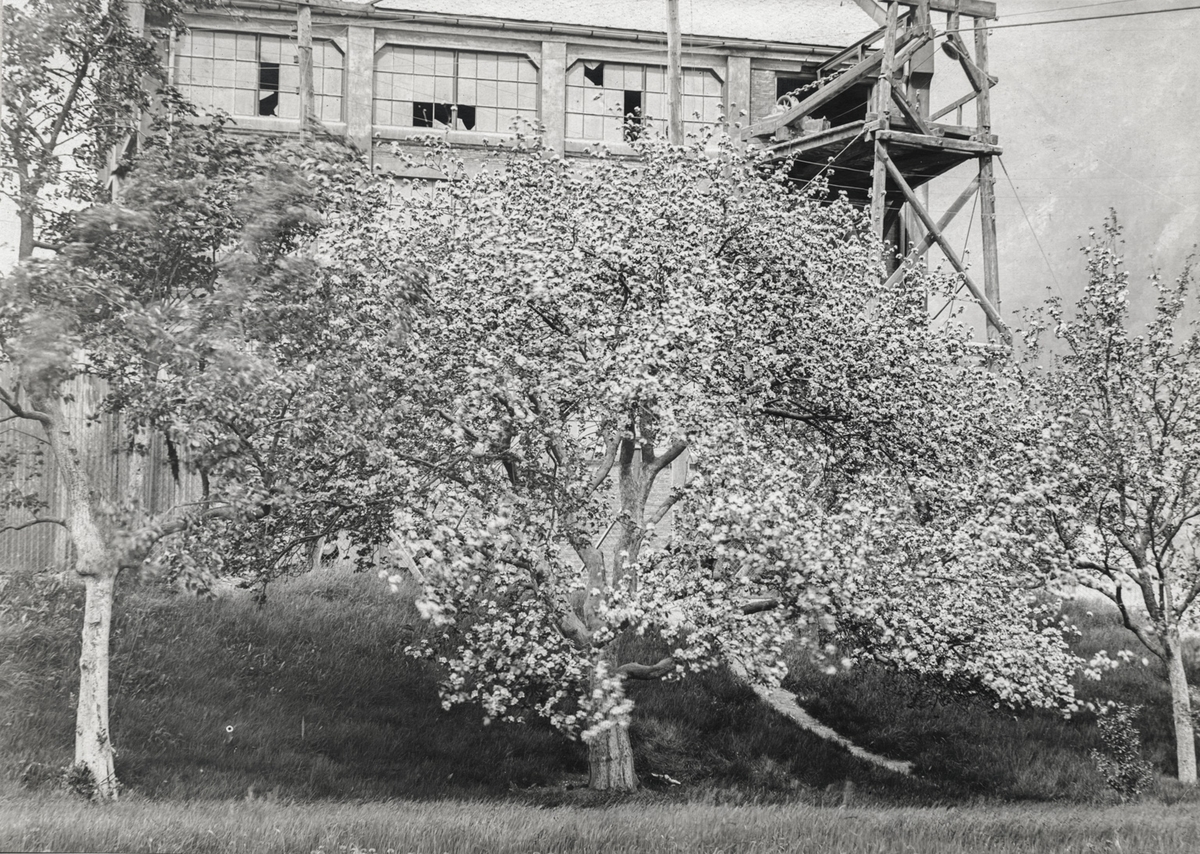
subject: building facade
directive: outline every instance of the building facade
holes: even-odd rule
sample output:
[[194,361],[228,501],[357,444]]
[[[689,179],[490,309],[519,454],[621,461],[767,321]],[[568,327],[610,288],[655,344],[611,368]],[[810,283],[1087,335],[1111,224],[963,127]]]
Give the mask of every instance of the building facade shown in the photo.
[[[564,0],[380,0],[374,4],[313,0],[311,8],[313,57],[313,115],[328,132],[345,136],[386,167],[395,165],[392,145],[434,135],[464,149],[483,149],[512,137],[515,125],[537,126],[549,148],[569,157],[600,144],[619,154],[639,135],[666,130],[666,0],[610,0],[604,3]],[[724,119],[742,127],[771,113],[783,94],[816,81],[819,68],[876,26],[854,0],[680,0],[683,66],[682,93],[685,134],[696,134]],[[192,15],[190,31],[173,34],[169,47],[172,82],[203,110],[224,110],[244,129],[286,133],[299,129],[298,5],[247,0],[233,8]],[[866,111],[866,93],[856,93],[830,107],[844,112]]]

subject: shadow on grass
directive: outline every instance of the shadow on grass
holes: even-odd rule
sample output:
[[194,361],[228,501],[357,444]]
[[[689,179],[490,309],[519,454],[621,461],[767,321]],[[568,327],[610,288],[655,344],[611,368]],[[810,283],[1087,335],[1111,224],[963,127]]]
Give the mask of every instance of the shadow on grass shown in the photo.
[[[541,805],[605,806],[630,799],[588,792],[585,748],[539,723],[484,725],[478,708],[442,709],[432,668],[405,656],[404,649],[422,629],[409,600],[393,595],[372,576],[323,571],[271,587],[269,605],[258,609],[248,595],[204,602],[154,586],[126,585],[117,602],[113,632],[112,723],[120,779],[137,795],[154,800],[230,799],[296,801],[355,801],[505,798]],[[977,698],[948,700],[925,681],[868,665],[831,677],[798,659],[789,684],[809,712],[862,746],[892,758],[914,760],[918,774],[909,778],[869,765],[775,713],[723,669],[674,682],[633,683],[629,691],[637,704],[632,733],[638,771],[646,788],[633,802],[763,803],[800,801],[822,805],[888,805],[951,804],[980,799],[1111,802],[1087,752],[1099,744],[1090,715],[1067,721],[1050,714],[999,712]],[[40,591],[32,581],[22,601],[10,583],[8,609],[0,629],[0,794],[25,788],[49,791],[72,754],[81,597],[74,587]],[[1150,760],[1167,775],[1175,770],[1168,697],[1160,673],[1126,666],[1098,685],[1083,685],[1087,697],[1146,703],[1140,723]],[[1110,616],[1079,611],[1081,653],[1130,645]],[[1196,799],[1195,791],[1161,780],[1152,796],[1170,802]],[[663,647],[645,638],[628,641],[626,657],[653,660]]]

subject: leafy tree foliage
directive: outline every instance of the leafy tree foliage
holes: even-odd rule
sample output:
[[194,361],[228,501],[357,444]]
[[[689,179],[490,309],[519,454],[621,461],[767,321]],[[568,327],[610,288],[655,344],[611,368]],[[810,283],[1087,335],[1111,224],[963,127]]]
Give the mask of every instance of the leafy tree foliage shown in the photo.
[[1185,311],[1193,288],[1189,270],[1172,282],[1153,276],[1146,291],[1155,298],[1153,318],[1138,333],[1131,329],[1129,276],[1120,253],[1120,230],[1114,217],[1086,248],[1089,282],[1072,316],[1057,298],[1033,322],[1029,336],[1032,360],[1043,355],[1038,343],[1048,332],[1056,348],[1042,368],[1032,368],[1030,386],[1045,417],[1037,449],[1029,454],[1046,485],[1040,504],[1052,535],[1061,549],[1069,576],[1115,603],[1126,628],[1166,667],[1171,687],[1179,776],[1184,782],[1196,783],[1194,730],[1180,632],[1195,623],[1194,603],[1200,591],[1200,563],[1195,519],[1200,515],[1200,331]]
[[[817,654],[871,655],[990,693],[1000,702],[1073,708],[1072,658],[1060,629],[1030,607],[1027,590],[1043,582],[1048,553],[1016,520],[1026,512],[1005,471],[1030,420],[1012,376],[980,367],[965,330],[930,329],[921,282],[883,287],[872,242],[852,206],[796,190],[729,145],[714,154],[645,141],[635,164],[602,158],[565,163],[535,149],[500,160],[473,174],[445,155],[436,165],[451,180],[412,197],[394,226],[404,254],[430,271],[431,309],[416,321],[408,353],[389,384],[397,399],[378,456],[409,479],[410,504],[395,515],[402,562],[423,581],[419,607],[444,633],[417,650],[445,666],[444,702],[479,702],[489,718],[540,715],[588,742],[594,788],[633,788],[626,679],[671,677],[724,662],[760,686],[779,684],[791,644],[806,644]],[[620,638],[649,631],[665,636],[671,652],[655,663],[624,660]]]
[[[65,526],[87,592],[76,746],[77,775],[84,772],[100,797],[115,797],[117,791],[108,721],[108,631],[114,587],[121,571],[138,571],[151,558],[186,576],[228,571],[216,550],[235,526],[254,523],[264,552],[290,555],[297,547],[297,525],[313,525],[345,511],[337,500],[336,465],[356,450],[341,425],[354,429],[369,415],[369,375],[360,360],[400,352],[416,280],[371,222],[390,202],[387,189],[341,148],[280,145],[226,133],[219,122],[205,128],[177,126],[168,146],[153,144],[133,172],[120,204],[91,207],[72,219],[63,251],[49,259],[28,258],[0,288],[0,363],[9,369],[0,397],[9,421],[24,421],[45,440],[45,458],[59,473],[64,493],[62,517],[28,519]],[[82,375],[103,384],[103,410],[120,417],[130,475],[128,488],[118,496],[87,467],[71,418],[71,382]],[[178,474],[191,472],[197,487],[174,507],[142,503],[148,448],[162,440]],[[17,496],[18,510],[40,509]]]
[[99,188],[98,176],[114,151],[126,152],[126,143],[136,136],[142,111],[149,106],[153,94],[166,80],[159,47],[143,27],[144,15],[165,26],[181,25],[183,5],[175,0],[153,0],[137,5],[138,19],[131,17],[131,5],[124,0],[30,0],[20,4],[6,4],[4,9],[3,94],[4,127],[0,137],[0,191],[15,203],[20,223],[18,258],[28,257],[38,245],[55,246],[59,241],[58,216],[94,199]]

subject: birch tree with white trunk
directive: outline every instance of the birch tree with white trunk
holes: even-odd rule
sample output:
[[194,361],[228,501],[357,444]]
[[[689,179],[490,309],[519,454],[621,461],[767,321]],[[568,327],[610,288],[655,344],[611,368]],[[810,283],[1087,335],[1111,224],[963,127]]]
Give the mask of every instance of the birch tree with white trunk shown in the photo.
[[[305,478],[329,481],[328,466],[355,448],[336,428],[371,411],[360,389],[362,351],[376,358],[401,342],[417,281],[371,227],[376,211],[390,204],[388,192],[353,155],[337,147],[290,147],[225,133],[218,122],[205,128],[181,124],[172,130],[169,146],[152,144],[130,174],[120,205],[94,205],[63,222],[60,251],[50,258],[28,258],[0,284],[0,365],[7,369],[0,390],[0,422],[40,439],[45,476],[61,483],[60,516],[30,493],[13,488],[0,497],[0,533],[48,523],[66,529],[72,568],[86,590],[74,762],[71,775],[78,789],[101,799],[114,799],[119,791],[109,713],[109,637],[116,586],[122,577],[159,567],[203,583],[232,562],[219,547],[238,526],[255,526],[262,547],[285,557],[297,551],[300,525],[329,527],[344,505],[331,490]],[[119,420],[114,445],[133,473],[122,491],[86,464],[82,420],[103,413]],[[148,505],[141,487],[152,441],[160,442],[173,476],[190,478],[196,488],[169,507]],[[95,382],[103,397],[98,412],[79,412],[71,393],[79,376]],[[292,520],[279,532],[272,525],[276,515]],[[375,267],[381,257],[390,259],[388,272]],[[222,535],[208,540],[200,532],[212,528]]]

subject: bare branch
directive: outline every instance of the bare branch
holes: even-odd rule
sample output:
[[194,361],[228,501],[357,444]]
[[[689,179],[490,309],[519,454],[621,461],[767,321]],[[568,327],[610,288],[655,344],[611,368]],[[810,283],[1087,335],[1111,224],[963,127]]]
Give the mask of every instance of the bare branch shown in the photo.
[[55,524],[66,528],[65,520],[57,518],[51,518],[39,517],[20,524],[0,527],[0,533],[19,531],[39,524]]

